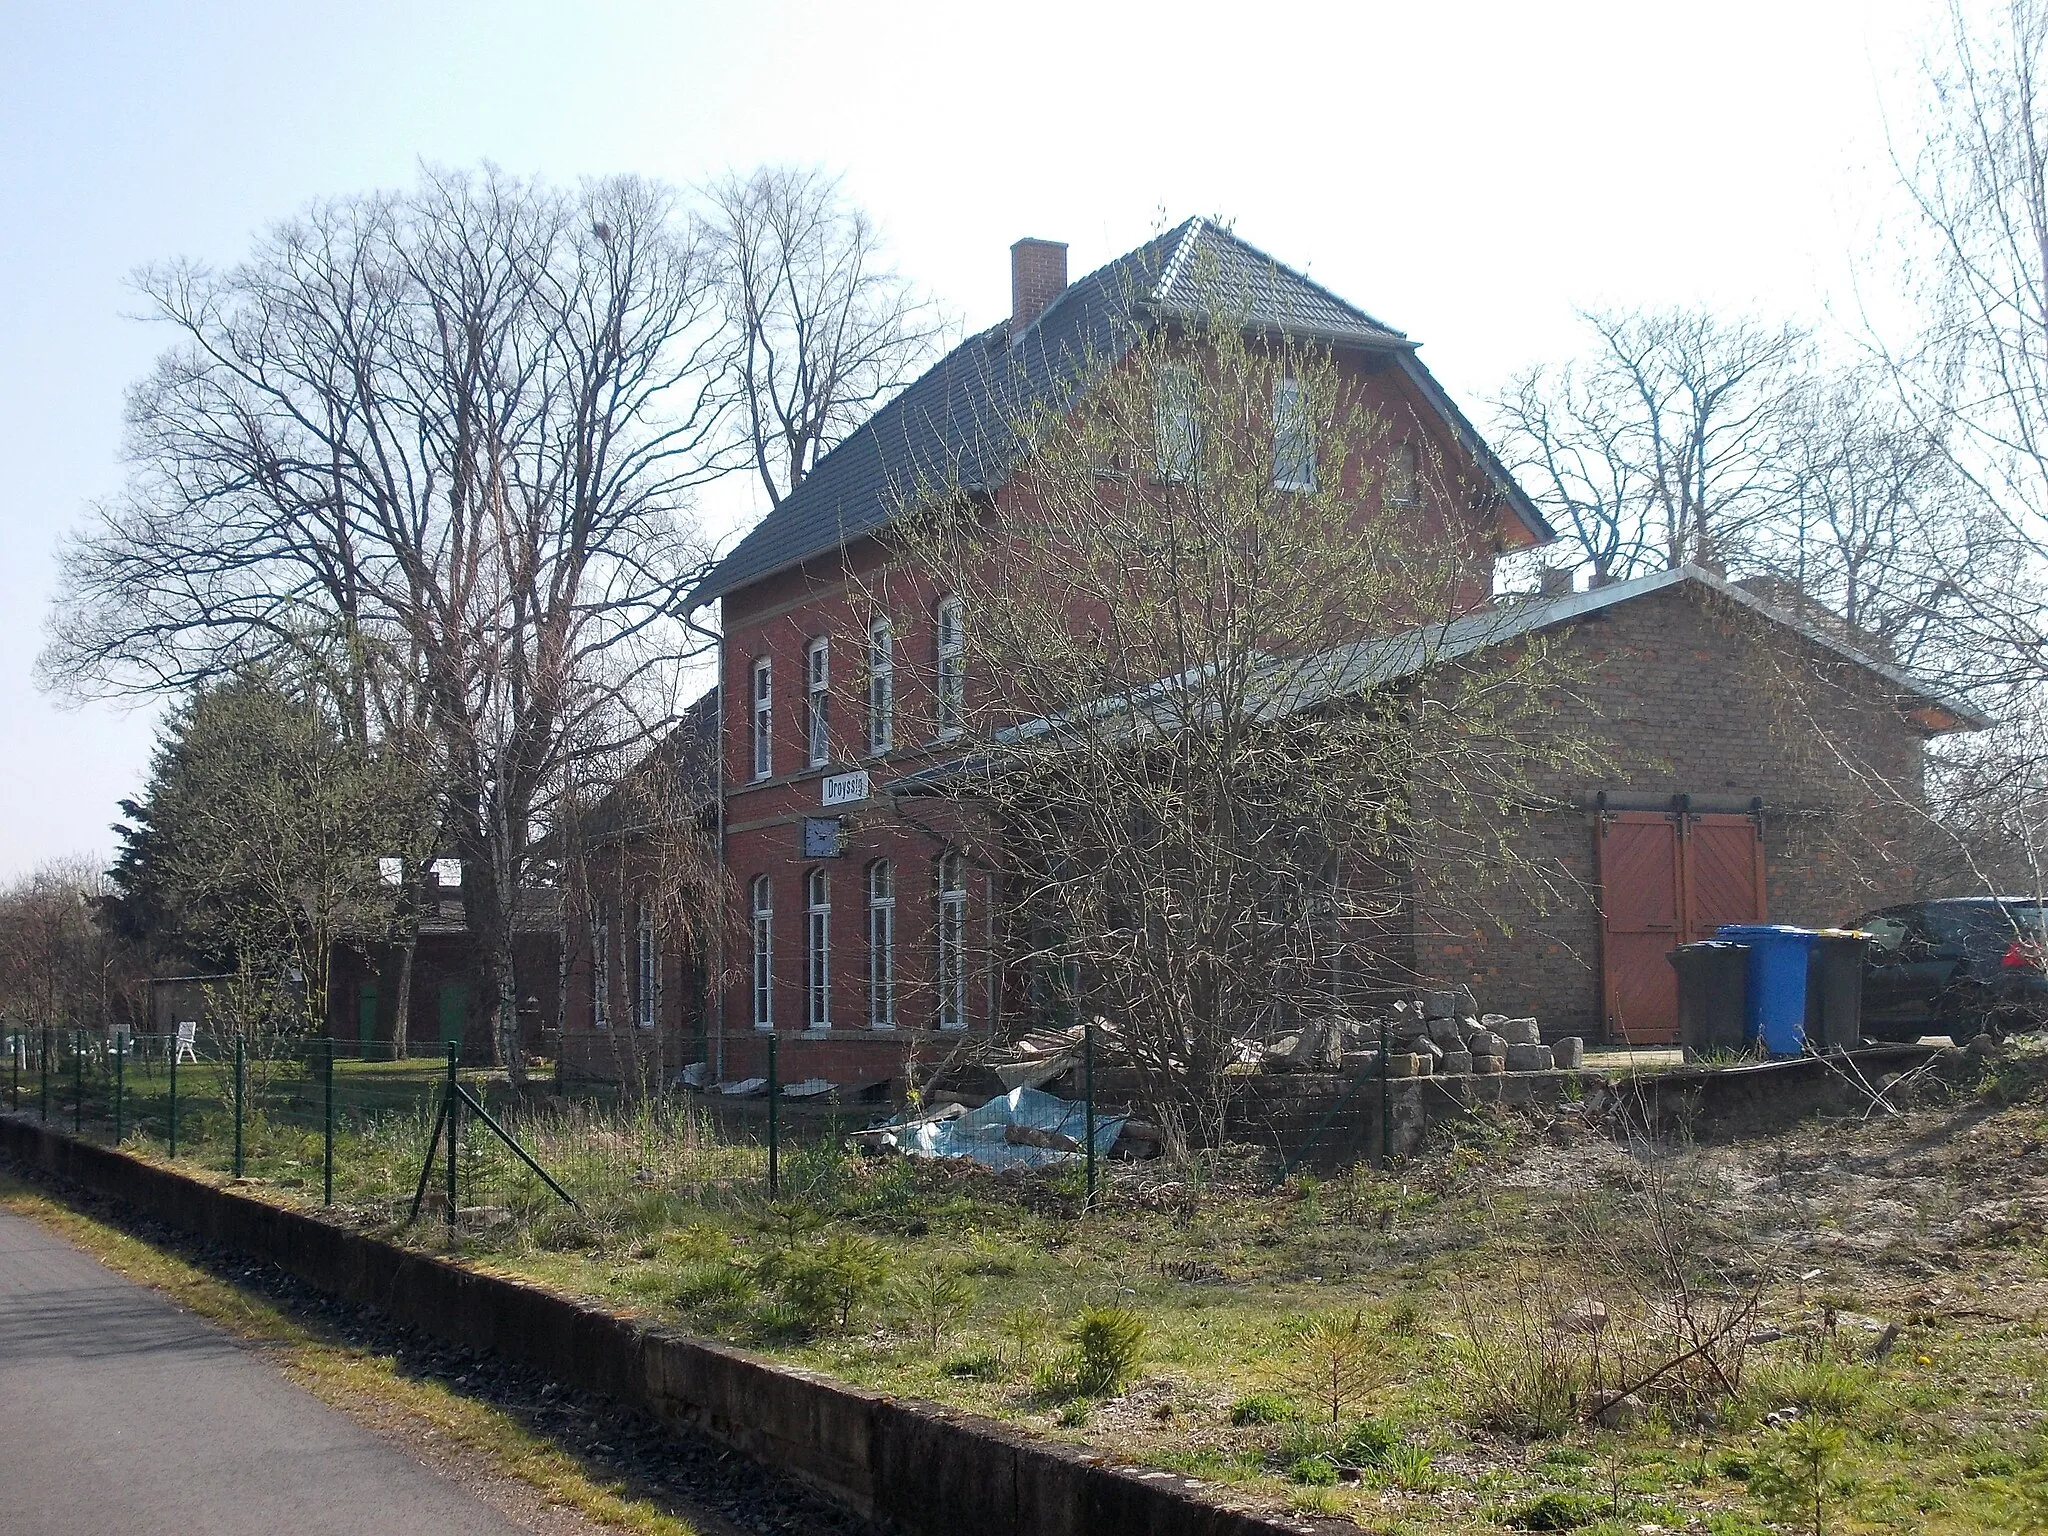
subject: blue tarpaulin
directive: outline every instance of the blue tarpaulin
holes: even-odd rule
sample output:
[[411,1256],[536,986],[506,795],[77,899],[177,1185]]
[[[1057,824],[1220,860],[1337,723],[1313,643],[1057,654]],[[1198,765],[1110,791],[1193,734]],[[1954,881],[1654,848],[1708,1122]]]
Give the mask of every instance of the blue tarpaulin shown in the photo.
[[[901,1124],[890,1138],[897,1148],[910,1155],[932,1157],[966,1157],[992,1169],[1041,1168],[1080,1159],[1082,1152],[1013,1142],[1008,1139],[1011,1126],[1064,1135],[1079,1146],[1084,1136],[1087,1115],[1084,1103],[1065,1100],[1034,1088],[1022,1087],[948,1120],[921,1120]],[[1107,1155],[1129,1116],[1097,1114],[1094,1139],[1097,1155]]]

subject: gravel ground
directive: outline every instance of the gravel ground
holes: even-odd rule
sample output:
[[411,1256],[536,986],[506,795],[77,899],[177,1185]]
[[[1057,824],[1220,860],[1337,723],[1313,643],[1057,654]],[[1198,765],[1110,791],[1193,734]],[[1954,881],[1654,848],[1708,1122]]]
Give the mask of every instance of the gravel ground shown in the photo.
[[[631,1492],[714,1533],[757,1533],[761,1536],[871,1536],[877,1528],[797,1482],[760,1465],[704,1436],[673,1427],[601,1395],[567,1389],[528,1369],[438,1343],[369,1309],[336,1300],[282,1272],[135,1216],[127,1209],[6,1158],[0,1161],[8,1173],[117,1228],[180,1257],[219,1278],[263,1297],[318,1335],[396,1360],[401,1375],[429,1380],[508,1414],[598,1475],[625,1480]],[[465,1483],[485,1473],[457,1465],[439,1447],[414,1445],[417,1455]],[[366,1404],[360,1416],[389,1432],[392,1417]]]

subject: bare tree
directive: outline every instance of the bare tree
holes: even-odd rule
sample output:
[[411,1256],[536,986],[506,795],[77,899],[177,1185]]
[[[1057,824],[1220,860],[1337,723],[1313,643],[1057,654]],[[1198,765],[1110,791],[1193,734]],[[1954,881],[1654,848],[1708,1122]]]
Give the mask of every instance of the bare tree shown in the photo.
[[1514,377],[1495,402],[1500,452],[1550,518],[1570,534],[1600,582],[1686,562],[1724,566],[1779,500],[1784,484],[1777,448],[1799,370],[1808,361],[1808,338],[1795,327],[1717,318],[1703,310],[1584,313],[1595,342],[1585,359],[1557,367],[1535,366]]
[[434,753],[501,1061],[522,1074],[512,960],[515,903],[533,868],[532,846],[579,754],[640,731],[638,684],[688,645],[666,615],[703,560],[683,518],[692,488],[721,469],[728,377],[712,260],[669,191],[631,178],[594,181],[568,192],[487,169],[477,174],[428,171],[413,191],[324,202],[264,235],[249,260],[223,273],[185,262],[144,271],[138,282],[153,314],[179,336],[129,401],[129,493],[69,544],[43,677],[70,692],[184,688],[271,656],[326,670],[343,709],[370,732],[418,722]]
[[934,307],[884,263],[878,234],[866,214],[846,201],[839,181],[816,171],[766,166],[745,177],[729,176],[708,188],[728,322],[736,355],[744,445],[772,506],[794,491],[815,463],[921,369],[941,335]]
[[73,857],[50,861],[0,891],[0,1015],[10,1026],[101,1029],[125,1013],[131,1020],[138,1010],[140,967],[134,954],[113,939],[99,919],[108,888],[106,880],[89,858]]
[[2048,765],[2042,723],[2048,676],[2048,84],[2043,77],[2048,5],[2032,0],[1977,6],[1951,0],[1923,66],[1917,114],[1895,123],[1892,158],[1912,216],[1902,235],[1903,264],[1892,284],[1913,302],[1918,329],[1904,340],[1866,316],[1866,338],[1918,428],[1939,450],[1970,510],[1965,543],[1943,549],[1943,574],[1961,594],[1949,619],[1954,680],[2001,722],[1992,732],[1948,744],[1931,762],[1929,784],[1938,835],[1927,865],[1938,888],[2039,890]]
[[[1518,864],[1503,807],[1538,764],[1580,759],[1583,749],[1550,726],[1545,687],[1560,681],[1540,646],[1482,655],[1487,591],[1486,493],[1431,455],[1413,489],[1388,474],[1397,445],[1430,438],[1417,421],[1384,419],[1366,404],[1359,382],[1314,346],[1253,335],[1223,301],[1194,333],[1152,328],[1080,369],[1089,389],[1014,423],[1027,445],[1012,494],[990,500],[931,486],[899,536],[894,579],[954,596],[929,691],[939,727],[960,729],[960,761],[931,777],[953,792],[926,821],[1002,881],[1038,1006],[1106,1014],[1144,1075],[1154,1110],[1186,1139],[1218,1135],[1244,1039],[1297,1023],[1353,1018],[1415,981],[1382,960],[1422,863],[1479,864],[1504,880]],[[963,982],[941,935],[940,1012]],[[871,583],[868,600],[888,612],[888,574]],[[963,645],[964,675],[944,659]]]

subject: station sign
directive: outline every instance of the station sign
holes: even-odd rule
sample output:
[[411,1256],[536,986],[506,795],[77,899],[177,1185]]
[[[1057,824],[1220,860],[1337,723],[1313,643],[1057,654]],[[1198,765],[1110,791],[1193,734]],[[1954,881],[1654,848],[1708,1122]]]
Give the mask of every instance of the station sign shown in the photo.
[[860,803],[868,799],[871,792],[869,774],[865,771],[854,771],[828,776],[822,780],[821,805],[829,807]]

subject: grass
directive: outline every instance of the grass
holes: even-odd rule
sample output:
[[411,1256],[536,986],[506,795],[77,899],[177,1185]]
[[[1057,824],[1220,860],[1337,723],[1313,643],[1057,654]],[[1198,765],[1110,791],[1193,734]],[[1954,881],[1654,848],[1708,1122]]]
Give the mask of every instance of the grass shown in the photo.
[[486,1459],[493,1469],[528,1484],[548,1502],[571,1508],[602,1524],[648,1536],[694,1536],[698,1527],[632,1495],[623,1484],[593,1476],[581,1463],[494,1407],[454,1393],[438,1383],[402,1375],[395,1359],[353,1347],[296,1320],[263,1296],[224,1281],[175,1255],[53,1201],[13,1179],[0,1174],[0,1206],[43,1225],[127,1277],[157,1291],[258,1348],[287,1377],[326,1403],[356,1415],[372,1404],[401,1415],[409,1439],[428,1429],[462,1450]]
[[[901,1395],[934,1399],[1239,1489],[1270,1504],[1347,1515],[1378,1527],[1458,1532],[1550,1528],[1634,1531],[1643,1526],[1757,1536],[1769,1514],[1758,1472],[1780,1446],[1786,1409],[1813,1410],[1817,1366],[1856,1373],[1856,1401],[1841,1406],[1840,1529],[1931,1533],[2048,1530],[2048,1109],[2048,1052],[2003,1064],[1994,1083],[1943,1088],[1901,1121],[1819,1123],[1769,1142],[1647,1152],[1618,1144],[1578,1105],[1548,1128],[1505,1117],[1473,1122],[1407,1167],[1273,1183],[1269,1161],[1251,1149],[1216,1157],[1198,1185],[1169,1168],[1115,1165],[1101,1208],[1084,1213],[1073,1175],[1013,1176],[842,1154],[829,1136],[784,1151],[782,1199],[767,1199],[760,1147],[674,1107],[511,1106],[507,1116],[584,1203],[580,1214],[536,1195],[500,1154],[477,1154],[465,1191],[502,1192],[518,1219],[461,1237],[460,1258]],[[1755,1286],[1764,1341],[1746,1351],[1736,1392],[1682,1373],[1644,1388],[1641,1418],[1612,1430],[1582,1421],[1588,1384],[1615,1381],[1624,1342],[1654,1332],[1660,1298],[1644,1258],[1677,1232],[1695,1280],[1738,1298]],[[419,1108],[371,1071],[341,1145],[345,1218],[402,1240],[438,1245],[439,1228],[399,1230],[427,1129]],[[1142,1349],[1121,1392],[1075,1393],[1075,1329],[1090,1308],[1127,1312],[1143,1322]],[[1488,1409],[1488,1391],[1539,1391],[1496,1359],[1506,1334],[1535,1341],[1521,1369],[1540,1374],[1544,1349],[1571,1350],[1566,1393],[1521,1416]],[[265,1196],[304,1202],[305,1132],[278,1117],[252,1136],[252,1168],[276,1180]],[[1366,1336],[1348,1378],[1304,1343],[1355,1327]],[[1559,1312],[1590,1297],[1613,1319],[1597,1337],[1560,1328]],[[1904,1328],[1880,1363],[1864,1316]],[[1514,1328],[1468,1327],[1463,1308]],[[218,1169],[217,1139],[198,1146]]]

